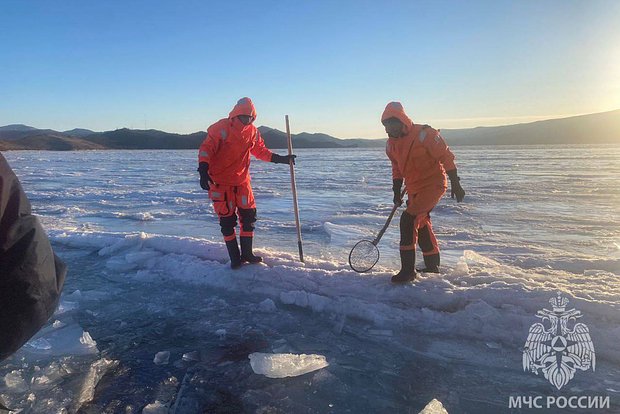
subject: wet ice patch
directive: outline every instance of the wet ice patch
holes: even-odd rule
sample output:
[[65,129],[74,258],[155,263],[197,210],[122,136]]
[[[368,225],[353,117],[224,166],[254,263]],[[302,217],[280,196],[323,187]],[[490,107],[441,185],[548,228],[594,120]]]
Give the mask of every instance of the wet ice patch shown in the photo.
[[256,374],[264,375],[269,378],[277,378],[294,377],[318,370],[329,365],[324,356],[313,354],[309,355],[305,354],[280,354],[258,353],[253,353],[249,355],[251,367]]

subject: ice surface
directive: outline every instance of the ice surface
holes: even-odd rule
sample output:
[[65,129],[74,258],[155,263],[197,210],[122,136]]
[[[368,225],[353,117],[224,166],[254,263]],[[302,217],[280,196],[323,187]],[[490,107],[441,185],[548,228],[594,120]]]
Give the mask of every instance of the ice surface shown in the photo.
[[[543,395],[549,383],[521,371],[521,349],[536,314],[560,290],[584,316],[579,320],[589,326],[599,362],[596,372],[578,373],[573,383],[593,394],[620,389],[617,371],[620,361],[620,256],[618,246],[620,230],[620,149],[614,148],[458,148],[458,164],[468,198],[458,205],[446,196],[433,211],[433,224],[442,249],[442,274],[422,274],[414,284],[393,287],[388,280],[398,267],[398,216],[381,241],[381,260],[371,274],[359,275],[350,270],[345,260],[354,242],[380,230],[391,208],[389,165],[382,150],[302,151],[298,180],[306,263],[298,263],[290,196],[282,189],[288,173],[268,163],[253,163],[253,183],[259,209],[255,245],[265,263],[231,272],[217,221],[205,195],[196,185],[195,151],[17,152],[6,153],[70,272],[61,304],[50,324],[12,358],[0,364],[1,393],[12,406],[27,412],[72,412],[84,384],[95,384],[94,398],[83,407],[90,412],[139,412],[149,402],[169,407],[178,391],[178,412],[216,412],[223,407],[247,408],[248,412],[327,412],[358,408],[357,412],[416,412],[435,397],[452,412],[503,413],[509,393],[527,389]],[[321,354],[332,362],[329,369],[277,382],[255,374],[246,359],[251,353],[262,352]],[[121,369],[106,371],[111,381],[90,380],[91,366],[106,355],[120,359]],[[183,357],[163,367],[153,364],[151,357],[163,349]],[[165,377],[172,373],[184,379],[181,387],[165,384]],[[412,372],[419,374],[413,387]],[[571,185],[570,198],[563,190]]]
[[436,399],[434,399],[428,403],[425,407],[419,414],[448,414],[448,411],[444,408],[442,403]]
[[251,367],[256,374],[261,374],[271,378],[275,378],[294,377],[318,370],[329,365],[324,356],[313,354],[309,355],[303,354],[299,355],[293,354],[283,354],[253,353],[249,355]]

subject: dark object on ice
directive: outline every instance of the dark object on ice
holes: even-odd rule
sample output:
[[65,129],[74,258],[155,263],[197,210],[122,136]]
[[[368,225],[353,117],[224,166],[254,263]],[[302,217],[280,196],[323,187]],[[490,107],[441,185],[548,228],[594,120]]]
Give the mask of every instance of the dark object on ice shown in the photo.
[[262,262],[262,257],[254,255],[252,246],[253,244],[253,237],[245,236],[240,236],[241,252],[241,261],[250,263],[254,264]]
[[409,282],[414,280],[416,276],[415,265],[415,250],[401,250],[400,253],[402,267],[400,271],[390,279],[394,283],[404,283]]
[[[363,240],[357,243],[352,249],[349,255],[349,264],[352,269],[353,270],[359,273],[364,273],[370,271],[375,266],[379,259],[380,255],[378,248],[376,247],[389,226],[394,215],[400,204],[394,204],[391,212],[386,222],[375,239],[373,241]],[[401,191],[401,199],[405,192]]]
[[226,241],[226,245],[230,259],[230,267],[233,269],[238,269],[241,265],[241,260],[239,248],[236,237],[235,239]]
[[66,274],[66,266],[53,252],[49,241],[38,219],[31,214],[31,205],[18,180],[5,159],[0,154],[0,334],[0,360],[7,358],[31,338],[46,322],[56,309]]

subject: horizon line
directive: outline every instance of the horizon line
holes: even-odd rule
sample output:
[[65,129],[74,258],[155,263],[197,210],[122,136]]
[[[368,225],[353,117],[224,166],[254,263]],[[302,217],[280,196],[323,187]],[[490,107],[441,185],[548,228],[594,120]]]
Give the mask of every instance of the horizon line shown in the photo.
[[[486,128],[503,127],[526,124],[550,120],[565,119],[589,115],[593,115],[606,113],[620,111],[620,108],[599,112],[554,115],[503,117],[486,117],[464,118],[438,118],[433,120],[432,124],[437,124],[442,122],[476,120],[526,119],[529,121],[506,124],[486,125],[480,125],[468,127],[449,127],[439,128],[442,130],[461,130],[481,128]],[[33,128],[39,130],[50,130],[63,133],[77,129],[89,130],[95,133],[101,133],[127,129],[134,131],[157,131],[170,134],[185,135],[189,135],[201,132],[205,133],[206,131],[199,130],[185,133],[181,132],[170,132],[165,130],[150,128],[146,129],[132,128],[126,126],[100,131],[96,131],[89,128],[81,127],[75,127],[70,129],[56,130],[49,128],[41,128],[26,124],[20,123],[12,123],[0,126],[0,128],[11,126],[23,126]],[[291,135],[308,134],[323,134],[338,138],[324,132],[314,132],[303,131]],[[372,140],[383,139],[386,137],[370,138],[355,137],[351,138],[339,138],[340,139],[357,139]],[[282,132],[281,130],[265,125],[261,125],[256,128],[264,127]]]

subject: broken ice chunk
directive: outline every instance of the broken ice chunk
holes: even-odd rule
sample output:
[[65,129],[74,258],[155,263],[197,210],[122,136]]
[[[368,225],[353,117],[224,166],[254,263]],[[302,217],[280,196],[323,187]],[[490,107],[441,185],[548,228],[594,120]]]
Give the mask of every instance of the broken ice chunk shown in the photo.
[[329,365],[324,356],[312,354],[311,355],[303,354],[279,354],[257,353],[253,353],[249,355],[251,367],[255,373],[264,375],[270,378],[279,378],[299,376],[325,367]]
[[169,411],[169,407],[161,402],[157,400],[156,401],[145,406],[142,411],[142,414],[167,414]]
[[22,375],[22,371],[14,370],[4,376],[4,380],[7,388],[15,392],[22,392],[27,391],[28,387]]
[[200,355],[198,351],[191,351],[193,352],[184,353],[182,356],[182,360],[185,361],[199,361],[200,359]]
[[62,322],[59,320],[55,320],[52,325],[54,327],[52,328],[58,329],[64,327],[66,324]]
[[80,339],[79,340],[80,342],[88,347],[96,347],[96,343],[88,332],[84,331]]
[[276,311],[276,306],[273,300],[268,298],[261,302],[260,303],[258,307],[260,312],[268,313],[272,313]]
[[161,351],[156,354],[153,361],[156,365],[165,365],[169,363],[170,353],[169,351]]
[[441,402],[436,399],[434,399],[428,403],[425,407],[419,414],[448,414],[448,412],[443,406]]

